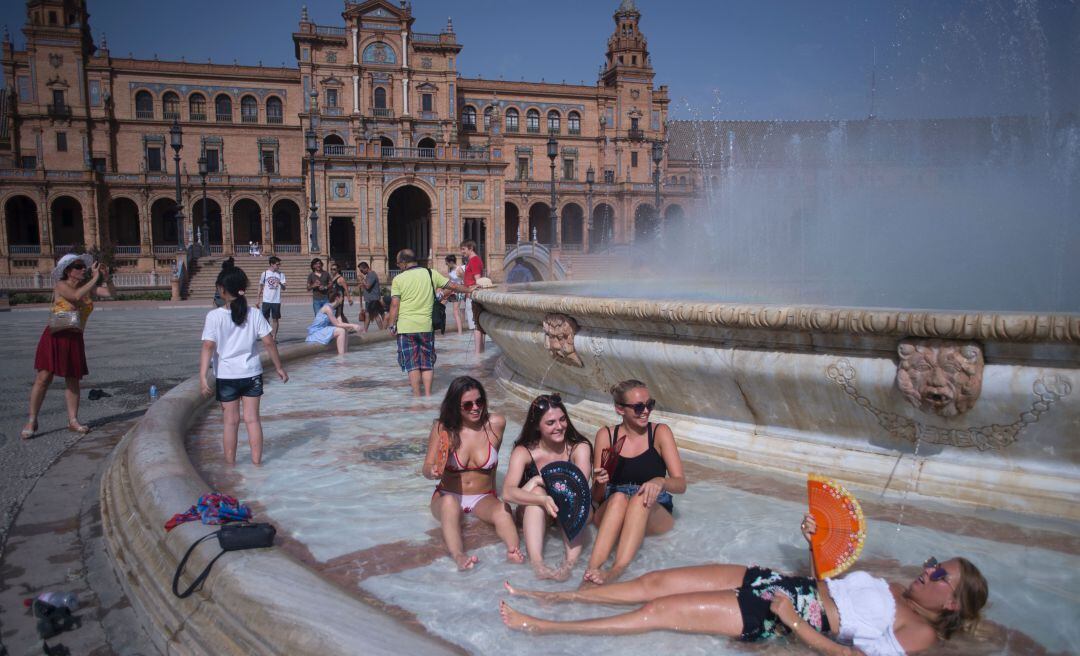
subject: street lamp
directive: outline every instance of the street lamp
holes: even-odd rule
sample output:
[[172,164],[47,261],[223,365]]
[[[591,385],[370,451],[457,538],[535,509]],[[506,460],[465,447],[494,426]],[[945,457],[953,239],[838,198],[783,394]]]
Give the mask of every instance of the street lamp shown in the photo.
[[655,195],[656,223],[657,229],[659,229],[661,218],[660,205],[661,201],[660,190],[660,166],[664,155],[663,151],[664,147],[662,140],[657,140],[652,143],[652,159],[654,163],[654,181]]
[[557,215],[556,208],[557,202],[555,180],[555,161],[558,156],[558,142],[552,135],[547,142],[547,155],[550,161],[550,170],[551,174],[550,183],[550,234],[549,257],[549,271],[552,281],[555,277],[554,260],[554,250],[556,241],[555,237],[557,230]]
[[595,171],[591,163],[586,172],[588,217],[587,218],[587,233],[590,243],[590,250],[594,250],[595,244],[593,243],[595,235],[593,233],[593,204],[592,200],[593,186],[595,182]]
[[176,190],[176,196],[175,200],[176,204],[175,216],[177,233],[177,251],[184,251],[183,213],[182,208],[180,173],[180,152],[183,146],[182,141],[182,131],[179,125],[178,120],[174,119],[174,123],[169,130],[171,147],[174,151],[174,158]]
[[208,173],[208,162],[204,153],[198,160],[198,169],[201,180],[202,194],[202,224],[200,230],[196,234],[202,249],[203,255],[209,254],[209,236],[206,191],[206,177]]
[[318,149],[318,139],[315,131],[317,106],[317,92],[313,90],[310,95],[311,99],[310,117],[309,122],[310,126],[305,135],[305,144],[309,157],[310,189],[310,219],[309,252],[314,253],[319,253],[318,234],[318,217],[315,186],[315,155]]

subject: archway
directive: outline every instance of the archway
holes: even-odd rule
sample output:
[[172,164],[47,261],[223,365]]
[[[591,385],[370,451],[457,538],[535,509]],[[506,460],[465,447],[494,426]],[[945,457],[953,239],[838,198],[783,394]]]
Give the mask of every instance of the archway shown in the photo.
[[614,211],[611,205],[604,203],[599,203],[594,210],[592,220],[592,227],[590,235],[590,246],[591,250],[597,250],[608,246],[614,239]]
[[138,247],[140,243],[139,213],[137,204],[133,200],[126,198],[113,198],[109,204],[108,222],[109,235],[113,244],[118,247]]
[[685,215],[683,208],[677,204],[671,204],[666,207],[664,211],[665,220],[664,222],[665,228],[676,228],[682,225],[684,221]]
[[420,140],[417,144],[419,157],[424,158],[434,158],[436,145],[434,139],[427,137]]
[[[222,210],[220,206],[214,199],[206,198],[206,221],[207,231],[200,236],[205,246],[223,246]],[[203,227],[203,201],[200,197],[194,204],[192,218],[194,229],[201,232]],[[213,252],[218,252],[215,248]]]
[[69,196],[63,196],[56,199],[52,204],[51,219],[54,243],[59,252],[66,246],[85,245],[82,208],[80,203],[75,199]]
[[561,241],[563,246],[573,248],[575,247],[580,248],[583,242],[583,218],[584,214],[581,206],[575,203],[569,203],[563,207],[561,221]]
[[550,245],[553,240],[551,225],[550,206],[543,202],[539,202],[532,205],[529,210],[529,239],[532,240],[535,235],[535,240],[540,243]]
[[36,204],[28,196],[17,195],[10,198],[5,204],[5,211],[6,231],[9,250],[9,254],[28,253],[40,253],[40,233],[38,224]]
[[249,199],[241,199],[233,205],[233,229],[234,251],[244,253],[248,251],[248,242],[262,243],[261,209],[256,201]]
[[329,242],[328,251],[330,260],[336,262],[344,270],[352,270],[356,268],[355,230],[352,217],[346,216],[330,217],[329,232]]
[[517,206],[507,201],[504,205],[504,243],[508,245],[513,245],[519,243],[520,214]]
[[160,198],[151,205],[151,239],[155,251],[160,251],[174,250],[178,244],[178,235],[175,217],[175,201],[168,198]]
[[272,209],[273,220],[272,225],[274,248],[276,252],[300,252],[301,236],[300,209],[296,203],[288,199],[281,199],[275,203]]
[[424,191],[414,185],[405,185],[395,190],[388,199],[387,230],[387,257],[391,267],[395,267],[396,254],[402,249],[407,248],[413,250],[419,262],[426,262],[430,254],[430,234],[431,200]]
[[635,222],[634,227],[635,241],[647,241],[652,239],[656,236],[658,228],[658,222],[655,208],[649,204],[645,203],[638,206],[635,212]]
[[394,141],[387,137],[381,137],[380,139],[381,157],[394,157]]

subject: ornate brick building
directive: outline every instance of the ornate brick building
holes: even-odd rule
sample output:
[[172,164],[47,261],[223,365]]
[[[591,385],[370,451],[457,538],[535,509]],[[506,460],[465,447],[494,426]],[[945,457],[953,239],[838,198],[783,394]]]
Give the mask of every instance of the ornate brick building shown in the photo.
[[[395,251],[410,246],[424,259],[455,252],[461,238],[475,238],[497,278],[507,253],[525,242],[555,243],[561,261],[570,262],[577,253],[625,243],[655,232],[652,142],[665,140],[669,101],[666,86],[658,86],[634,1],[622,0],[595,86],[462,78],[456,70],[461,45],[450,22],[438,35],[414,32],[411,5],[384,1],[345,2],[342,26],[312,24],[305,9],[293,36],[297,66],[284,68],[118,58],[90,35],[86,0],[28,0],[25,50],[17,50],[5,34],[0,61],[8,87],[0,107],[0,200],[5,227],[0,234],[0,273],[47,271],[56,255],[80,245],[113,247],[121,267],[142,271],[173,268],[178,245],[205,244],[212,253],[246,252],[249,242],[261,242],[263,253],[331,255],[349,268],[359,259],[386,273]],[[661,163],[666,217],[678,216],[692,199],[693,177],[668,175],[666,157]],[[550,198],[551,162],[556,182],[558,219],[552,236]],[[182,129],[182,148],[176,161],[169,132],[175,124]],[[307,158],[305,133],[313,128],[316,144],[314,160]],[[179,166],[181,221],[175,220],[177,161]],[[309,193],[313,185],[317,219],[311,216]],[[554,161],[548,155],[550,138],[558,140]]]

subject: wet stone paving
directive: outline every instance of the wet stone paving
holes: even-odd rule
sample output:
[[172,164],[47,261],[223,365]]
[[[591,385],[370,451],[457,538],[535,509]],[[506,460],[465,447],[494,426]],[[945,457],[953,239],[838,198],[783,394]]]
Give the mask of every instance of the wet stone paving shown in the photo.
[[[352,594],[472,654],[504,654],[509,639],[518,655],[670,653],[676,643],[679,654],[804,652],[786,640],[753,646],[708,636],[657,633],[624,637],[536,637],[513,633],[501,624],[498,608],[504,579],[522,587],[555,590],[576,586],[584,570],[584,557],[567,583],[536,581],[528,566],[506,564],[504,548],[490,528],[470,517],[466,521],[466,548],[481,559],[475,570],[459,574],[447,555],[436,522],[427,508],[435,484],[420,475],[428,433],[450,379],[467,374],[483,380],[492,409],[509,420],[500,454],[499,485],[528,405],[504,392],[492,374],[500,352],[492,345],[483,356],[473,356],[468,335],[440,337],[433,398],[413,400],[391,342],[361,347],[341,358],[331,353],[290,366],[290,383],[268,382],[261,406],[265,440],[263,465],[251,466],[242,426],[236,467],[221,462],[221,413],[216,404],[191,430],[187,447],[197,468],[211,485],[252,505],[257,520],[275,523],[287,552]],[[1080,627],[1076,622],[1080,581],[1080,531],[1075,523],[920,500],[882,497],[880,490],[855,489],[868,520],[868,539],[857,567],[905,583],[920,574],[919,564],[928,556],[964,555],[976,562],[991,583],[987,621],[976,636],[949,642],[932,652],[952,654],[1063,654],[1080,652]],[[757,563],[792,572],[805,572],[809,564],[797,524],[805,508],[805,480],[742,468],[684,450],[689,488],[676,499],[676,527],[664,536],[648,538],[626,577],[661,568],[714,562]],[[613,614],[618,608],[515,600],[514,607],[546,617],[568,619]],[[545,547],[549,560],[561,556],[561,543],[551,531]],[[597,426],[577,425],[589,437]]]

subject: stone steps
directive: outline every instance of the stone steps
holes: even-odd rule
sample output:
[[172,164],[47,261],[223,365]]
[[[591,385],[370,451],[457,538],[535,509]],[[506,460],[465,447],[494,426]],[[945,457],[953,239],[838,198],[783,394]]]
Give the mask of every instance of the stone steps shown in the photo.
[[[294,299],[310,297],[310,293],[306,289],[306,280],[310,270],[311,255],[278,255],[282,259],[280,271],[286,276],[287,286],[282,297]],[[187,298],[201,298],[212,299],[214,295],[214,284],[220,271],[221,263],[227,258],[220,256],[200,258],[193,268],[191,277],[188,284]],[[268,257],[235,256],[234,261],[237,266],[245,271],[249,279],[249,292],[255,295],[258,291],[258,282],[261,275],[268,267]]]

